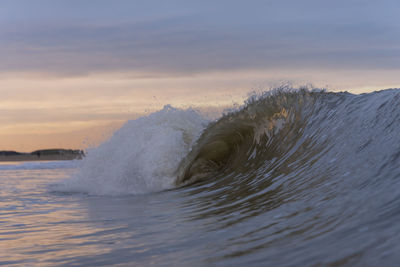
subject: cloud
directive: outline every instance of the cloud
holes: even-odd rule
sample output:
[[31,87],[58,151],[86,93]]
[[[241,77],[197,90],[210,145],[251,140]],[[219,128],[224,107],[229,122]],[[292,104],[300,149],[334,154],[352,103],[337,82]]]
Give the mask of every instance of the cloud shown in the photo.
[[[55,9],[63,19],[55,19],[49,7],[42,11],[45,17],[41,20],[33,16],[27,25],[22,18],[9,19],[7,26],[0,30],[0,71],[32,71],[50,73],[57,75],[84,75],[95,72],[130,71],[150,75],[192,75],[197,73],[230,70],[269,69],[280,68],[345,68],[374,69],[379,68],[400,69],[400,28],[396,22],[396,17],[380,19],[379,15],[390,13],[390,7],[371,3],[365,4],[354,0],[345,2],[330,3],[328,7],[316,1],[307,1],[301,5],[296,1],[251,1],[245,5],[239,1],[220,1],[214,7],[209,3],[186,5],[181,1],[172,1],[163,14],[156,4],[156,10],[143,15],[139,10],[149,10],[149,4],[139,1],[136,9],[126,1],[118,2],[117,10],[122,13],[123,21],[116,15],[112,16],[106,12],[104,8],[112,6],[103,1],[99,3],[99,13],[88,8],[87,4],[82,4],[80,12],[74,16],[69,8],[64,12],[58,8]],[[132,17],[128,17],[122,7],[132,8]],[[67,20],[75,17],[78,21]]]

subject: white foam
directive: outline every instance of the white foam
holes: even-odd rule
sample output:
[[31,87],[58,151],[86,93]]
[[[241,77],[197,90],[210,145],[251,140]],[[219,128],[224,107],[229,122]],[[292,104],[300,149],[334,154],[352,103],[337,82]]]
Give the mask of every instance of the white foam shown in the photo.
[[72,192],[82,192],[97,195],[137,194],[158,191],[173,187],[175,172],[181,160],[187,153],[208,122],[198,113],[192,109],[184,110],[174,108],[166,105],[162,110],[136,120],[129,121],[107,141],[96,148],[88,151],[87,156],[83,159],[78,172],[58,186],[58,190]]

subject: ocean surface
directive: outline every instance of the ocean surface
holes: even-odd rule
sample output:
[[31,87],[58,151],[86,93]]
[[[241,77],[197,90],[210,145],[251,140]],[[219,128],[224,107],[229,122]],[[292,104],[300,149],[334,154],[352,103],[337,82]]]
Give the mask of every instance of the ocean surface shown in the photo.
[[0,265],[17,266],[399,266],[400,260],[400,89],[390,89],[366,94],[334,93],[316,90],[281,88],[250,97],[244,105],[212,121],[193,109],[184,110],[166,106],[160,111],[127,123],[106,142],[88,151],[86,158],[80,161],[25,162],[0,163]]

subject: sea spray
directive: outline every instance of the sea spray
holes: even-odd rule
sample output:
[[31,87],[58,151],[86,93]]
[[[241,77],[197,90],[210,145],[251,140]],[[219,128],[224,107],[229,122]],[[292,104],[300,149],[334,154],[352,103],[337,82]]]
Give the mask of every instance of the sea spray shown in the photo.
[[122,128],[115,132],[111,138],[96,148],[89,150],[86,157],[82,160],[78,172],[59,186],[57,190],[80,192],[97,195],[139,194],[172,188],[175,177],[175,173],[180,161],[189,151],[193,143],[206,125],[207,121],[199,113],[192,109],[182,110],[167,105],[161,110],[150,115],[125,123]]

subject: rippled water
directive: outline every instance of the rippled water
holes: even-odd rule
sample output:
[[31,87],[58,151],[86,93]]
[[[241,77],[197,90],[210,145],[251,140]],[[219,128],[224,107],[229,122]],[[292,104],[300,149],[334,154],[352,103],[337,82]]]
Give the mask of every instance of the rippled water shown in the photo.
[[[58,265],[102,266],[106,265],[139,266],[173,266],[234,265],[249,264],[254,265],[277,264],[285,266],[323,264],[385,266],[396,266],[400,259],[399,249],[400,231],[400,193],[398,181],[392,181],[391,185],[376,186],[375,190],[359,187],[333,195],[328,188],[334,184],[319,185],[308,195],[299,194],[295,202],[293,196],[285,200],[283,196],[277,197],[277,192],[284,182],[262,190],[250,198],[247,191],[236,192],[234,184],[230,186],[232,194],[211,189],[216,184],[210,183],[169,191],[132,196],[90,196],[83,194],[54,193],[48,190],[48,185],[60,180],[75,171],[74,167],[66,165],[47,169],[49,163],[40,163],[40,169],[18,168],[21,164],[1,165],[0,180],[1,191],[0,198],[0,264],[53,266]],[[4,170],[4,166],[15,166],[15,169]],[[379,194],[383,191],[393,194]]]
[[303,91],[277,92],[251,100],[241,109],[210,123],[192,110],[180,110],[169,107],[147,117],[129,122],[108,141],[89,153],[83,161],[16,163],[0,164],[0,264],[55,266],[59,265],[76,266],[226,266],[230,265],[269,266],[397,266],[400,259],[400,90],[387,90],[363,95]]

